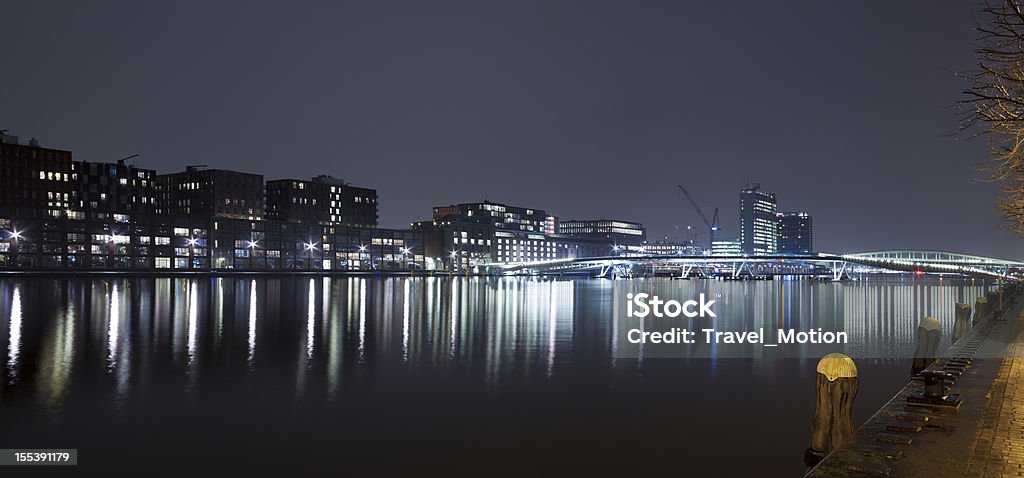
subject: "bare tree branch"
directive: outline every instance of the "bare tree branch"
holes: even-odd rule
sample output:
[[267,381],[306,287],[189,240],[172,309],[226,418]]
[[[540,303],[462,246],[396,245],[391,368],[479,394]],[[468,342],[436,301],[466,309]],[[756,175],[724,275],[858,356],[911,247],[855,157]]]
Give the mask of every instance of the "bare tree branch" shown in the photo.
[[977,25],[978,43],[975,47],[977,62],[975,70],[955,74],[968,84],[956,105],[961,119],[957,139],[968,139],[984,136],[989,143],[990,159],[989,165],[978,169],[985,175],[981,180],[1000,184],[1001,193],[994,205],[1004,219],[1000,226],[1024,237],[1024,7],[1019,3],[1024,0],[983,0]]

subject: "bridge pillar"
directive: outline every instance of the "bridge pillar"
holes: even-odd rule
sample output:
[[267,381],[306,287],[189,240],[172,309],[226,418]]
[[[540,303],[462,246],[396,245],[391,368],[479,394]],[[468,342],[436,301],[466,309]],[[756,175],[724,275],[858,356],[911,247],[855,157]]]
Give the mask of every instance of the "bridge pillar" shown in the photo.
[[955,321],[952,333],[951,343],[954,344],[969,333],[971,326],[971,322],[970,318],[971,314],[971,305],[964,303],[957,303],[955,306]]
[[832,353],[823,357],[817,364],[817,376],[815,388],[816,396],[816,403],[809,448],[805,452],[804,463],[811,468],[853,435],[852,408],[859,386],[858,372],[855,364],[849,356],[839,353]]
[[920,322],[917,328],[916,335],[916,339],[917,343],[912,366],[912,375],[918,374],[936,360],[939,342],[941,338],[941,324],[935,317],[925,316]]

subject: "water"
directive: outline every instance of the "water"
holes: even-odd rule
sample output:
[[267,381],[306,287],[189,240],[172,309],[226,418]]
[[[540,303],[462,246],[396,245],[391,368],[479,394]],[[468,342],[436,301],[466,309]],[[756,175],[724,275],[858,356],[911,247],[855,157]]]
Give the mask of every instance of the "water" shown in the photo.
[[[971,302],[990,285],[968,279],[895,277],[840,284],[782,280],[757,282],[504,278],[331,278],[242,276],[221,278],[50,278],[0,277],[0,349],[3,353],[0,387],[0,448],[78,448],[80,468],[125,473],[142,465],[168,471],[272,475],[284,472],[417,471],[477,473],[490,471],[631,473],[659,471],[799,477],[809,434],[816,361],[825,353],[842,350],[858,359],[862,387],[855,404],[855,422],[861,423],[908,381],[915,323],[926,313],[938,316],[948,337],[954,302]],[[626,293],[638,290],[686,300],[703,291],[720,301],[718,329],[775,326],[844,328],[850,335],[850,344],[793,346],[781,351],[749,348],[735,355],[707,348],[681,358],[629,357],[618,328]]]

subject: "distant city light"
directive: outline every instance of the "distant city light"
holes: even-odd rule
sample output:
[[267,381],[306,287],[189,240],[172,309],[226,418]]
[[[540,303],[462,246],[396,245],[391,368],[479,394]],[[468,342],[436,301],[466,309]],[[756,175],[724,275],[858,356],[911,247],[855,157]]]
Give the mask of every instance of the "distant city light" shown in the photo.
[[198,240],[197,238],[191,238],[187,240],[188,245],[190,246],[194,246],[197,244]]
[[257,247],[257,241],[248,241],[248,247],[251,249],[253,249]]
[[309,251],[315,250],[317,249],[317,245],[311,241],[312,242],[305,243],[304,245],[306,250]]
[[12,230],[9,237],[12,239],[19,240],[23,239],[23,237],[21,233],[17,230]]

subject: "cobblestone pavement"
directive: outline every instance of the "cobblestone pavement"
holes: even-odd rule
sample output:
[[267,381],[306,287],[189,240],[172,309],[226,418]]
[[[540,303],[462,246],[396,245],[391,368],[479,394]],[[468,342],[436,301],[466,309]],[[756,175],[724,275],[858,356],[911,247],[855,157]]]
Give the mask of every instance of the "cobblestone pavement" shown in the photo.
[[989,393],[989,401],[984,412],[976,437],[966,476],[971,477],[1024,477],[1024,335],[1022,335],[1022,322],[1018,319],[1015,340],[1010,344],[995,381]]

